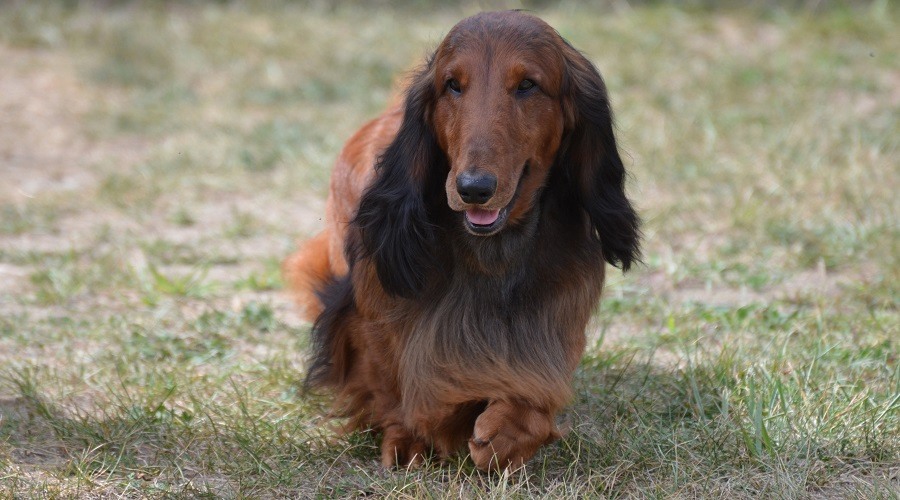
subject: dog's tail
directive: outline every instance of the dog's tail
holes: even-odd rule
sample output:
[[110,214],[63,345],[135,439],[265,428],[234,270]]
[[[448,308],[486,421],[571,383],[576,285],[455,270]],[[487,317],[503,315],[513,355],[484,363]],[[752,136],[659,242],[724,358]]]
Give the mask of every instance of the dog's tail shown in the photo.
[[319,296],[318,291],[323,289],[333,279],[332,268],[329,258],[329,235],[327,231],[322,231],[311,239],[303,243],[299,250],[289,256],[282,264],[282,274],[295,301],[301,308],[305,319],[313,323],[323,310],[323,304]]

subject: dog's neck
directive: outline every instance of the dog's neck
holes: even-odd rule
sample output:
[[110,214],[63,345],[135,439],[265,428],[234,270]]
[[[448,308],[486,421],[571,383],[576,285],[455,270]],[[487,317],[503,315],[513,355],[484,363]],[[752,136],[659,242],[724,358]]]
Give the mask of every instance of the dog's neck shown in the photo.
[[446,243],[451,252],[452,264],[456,271],[463,270],[469,273],[485,277],[506,278],[526,266],[533,255],[534,241],[539,225],[541,208],[537,204],[524,219],[514,226],[508,227],[495,235],[486,237],[474,235],[467,233],[457,219],[453,228],[447,228]]

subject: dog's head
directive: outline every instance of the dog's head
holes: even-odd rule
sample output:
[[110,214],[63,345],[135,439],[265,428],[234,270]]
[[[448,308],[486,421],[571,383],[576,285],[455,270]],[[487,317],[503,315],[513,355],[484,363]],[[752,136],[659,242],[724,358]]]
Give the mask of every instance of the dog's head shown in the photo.
[[559,37],[551,27],[536,17],[515,12],[484,13],[467,19],[454,27],[436,51],[430,77],[435,97],[430,122],[440,148],[446,155],[450,170],[446,178],[445,189],[449,207],[462,215],[461,222],[472,235],[491,236],[502,230],[506,224],[515,224],[533,205],[537,191],[543,186],[561,143],[565,124],[561,94],[566,63],[559,55]]
[[[522,222],[540,201],[542,191],[555,169],[567,201],[582,207],[591,221],[590,237],[600,240],[604,259],[627,269],[638,256],[638,218],[624,194],[625,171],[614,138],[611,112],[605,86],[595,67],[542,20],[519,11],[482,13],[462,21],[453,28],[408,88],[403,122],[397,136],[379,160],[377,179],[364,195],[355,222],[361,228],[363,249],[374,258],[381,282],[390,293],[410,295],[422,287],[433,237],[432,204],[442,203],[457,214],[456,219],[473,238],[491,238]],[[437,201],[440,185],[445,196]]]

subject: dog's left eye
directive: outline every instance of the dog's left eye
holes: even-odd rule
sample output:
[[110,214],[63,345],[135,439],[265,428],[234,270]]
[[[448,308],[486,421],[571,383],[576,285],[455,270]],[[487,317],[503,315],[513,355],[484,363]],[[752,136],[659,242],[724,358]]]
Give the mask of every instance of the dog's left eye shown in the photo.
[[536,87],[536,85],[533,81],[528,79],[523,79],[519,84],[517,88],[517,93],[522,94],[526,93]]
[[459,81],[455,79],[449,79],[446,83],[446,87],[453,93],[458,95],[461,94],[461,86]]

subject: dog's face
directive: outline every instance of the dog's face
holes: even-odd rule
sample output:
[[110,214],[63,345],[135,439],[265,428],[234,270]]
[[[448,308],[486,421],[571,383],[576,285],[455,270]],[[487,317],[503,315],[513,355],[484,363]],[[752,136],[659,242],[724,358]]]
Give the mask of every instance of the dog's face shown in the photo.
[[[639,219],[625,194],[625,169],[616,146],[612,112],[604,82],[593,64],[564,40],[547,23],[525,13],[510,11],[478,14],[457,24],[407,88],[402,121],[395,137],[377,159],[374,183],[365,190],[351,225],[358,230],[359,242],[347,247],[374,262],[381,285],[391,295],[414,297],[424,288],[435,263],[435,245],[453,241],[466,233],[442,231],[440,240],[437,228],[464,227],[470,235],[487,237],[534,219],[537,204],[544,199],[557,209],[545,211],[552,224],[571,229],[574,239],[581,230],[581,243],[608,262],[627,270],[639,256]],[[439,207],[441,183],[456,220],[446,218]],[[521,240],[538,245],[540,238],[520,232]],[[505,244],[477,246],[504,250]],[[504,243],[516,238],[504,238],[496,241]]]
[[535,205],[538,192],[545,182],[560,145],[565,123],[560,95],[564,71],[559,52],[560,38],[553,29],[537,18],[509,13],[467,19],[454,27],[437,50],[434,61],[434,87],[436,95],[431,123],[438,143],[447,157],[450,168],[445,185],[449,208],[460,213],[461,224],[473,235],[490,236],[521,220]]

